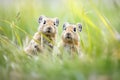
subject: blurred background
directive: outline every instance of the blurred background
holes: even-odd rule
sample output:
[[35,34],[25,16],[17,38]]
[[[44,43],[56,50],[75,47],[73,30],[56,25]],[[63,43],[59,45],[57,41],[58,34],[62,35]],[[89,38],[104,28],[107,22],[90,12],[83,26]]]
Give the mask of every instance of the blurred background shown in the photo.
[[[13,80],[20,79],[29,79],[56,80],[56,79],[61,80],[115,80],[119,80],[120,78],[119,76],[120,72],[120,0],[0,0],[0,79],[2,80],[9,79]],[[57,42],[60,42],[62,30],[62,26],[64,22],[69,22],[75,24],[80,22],[83,26],[83,30],[80,34],[79,32],[81,48],[82,52],[86,55],[83,60],[79,60],[78,58],[69,61],[69,59],[65,57],[62,60],[58,58],[53,59],[53,57],[40,55],[38,57],[32,58],[27,57],[24,53],[23,50],[25,44],[25,40],[27,36],[32,37],[33,35],[37,30],[39,24],[38,23],[38,19],[40,15],[44,15],[48,17],[58,17],[60,21],[60,23],[58,29],[58,37]]]

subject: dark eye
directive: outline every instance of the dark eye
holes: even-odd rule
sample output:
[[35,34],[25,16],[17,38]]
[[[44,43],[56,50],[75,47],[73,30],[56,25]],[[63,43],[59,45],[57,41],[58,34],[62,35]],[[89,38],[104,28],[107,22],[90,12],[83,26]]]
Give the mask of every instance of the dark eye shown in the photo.
[[54,25],[57,25],[55,23],[54,21]]
[[73,32],[76,32],[76,28],[72,29],[75,31]]
[[34,48],[37,48],[37,45],[35,45]]
[[46,23],[45,19],[43,24],[47,24]]

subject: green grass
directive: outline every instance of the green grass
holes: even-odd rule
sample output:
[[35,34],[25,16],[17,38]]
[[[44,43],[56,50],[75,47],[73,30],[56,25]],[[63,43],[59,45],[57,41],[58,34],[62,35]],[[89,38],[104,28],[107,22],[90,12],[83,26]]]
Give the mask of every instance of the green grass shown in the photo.
[[[98,0],[98,3],[95,3],[95,0],[61,0],[55,1],[57,0],[31,0],[33,1],[27,0],[15,0],[11,3],[4,4],[5,1],[1,1],[0,4],[0,59],[0,80],[17,80],[15,79],[24,80],[64,80],[102,80],[105,78],[111,78],[109,79],[104,79],[105,80],[119,80],[120,78],[119,73],[120,75],[120,41],[115,34],[120,32],[120,23],[119,16],[120,18],[120,13],[119,9],[120,9],[119,3],[115,3],[114,0],[107,3],[106,2],[105,4],[103,0]],[[25,45],[25,41],[26,37],[32,38],[33,34],[37,31],[38,25],[38,19],[40,15],[45,15],[49,17],[58,17],[60,20],[60,24],[58,28],[58,33],[57,40],[59,43],[61,39],[62,27],[63,23],[65,22],[76,23],[80,22],[83,26],[83,30],[80,34],[79,32],[80,38],[81,49],[85,56],[79,60],[78,56],[73,59],[69,59],[69,55],[64,55],[62,59],[56,56],[49,54],[40,54],[36,56],[31,57],[26,55],[23,49]]]

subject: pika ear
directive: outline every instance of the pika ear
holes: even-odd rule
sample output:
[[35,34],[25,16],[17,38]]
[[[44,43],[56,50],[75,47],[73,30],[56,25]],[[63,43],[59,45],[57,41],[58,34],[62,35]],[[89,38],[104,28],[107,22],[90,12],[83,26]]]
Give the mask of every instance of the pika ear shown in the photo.
[[69,23],[67,22],[66,21],[63,25],[63,29],[64,31]]
[[54,25],[58,26],[59,24],[59,20],[60,19],[56,18],[55,19]]
[[78,27],[78,29],[81,33],[82,29],[82,24],[78,23],[77,25]]
[[43,15],[41,15],[38,20],[38,23],[40,23],[44,20],[45,16]]

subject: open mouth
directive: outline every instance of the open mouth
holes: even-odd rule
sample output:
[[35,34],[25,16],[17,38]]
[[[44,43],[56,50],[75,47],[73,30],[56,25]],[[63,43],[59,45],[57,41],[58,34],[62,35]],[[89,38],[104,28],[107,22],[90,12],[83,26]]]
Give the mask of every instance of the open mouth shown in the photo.
[[47,33],[51,33],[51,31],[47,31]]
[[73,39],[69,36],[66,36],[66,39]]
[[53,33],[52,32],[48,30],[49,31],[45,31],[44,34],[48,35],[52,35]]
[[69,38],[68,39],[72,37],[68,36],[65,38]]

